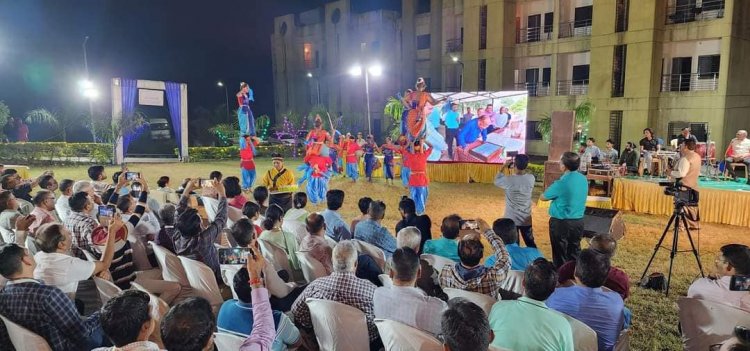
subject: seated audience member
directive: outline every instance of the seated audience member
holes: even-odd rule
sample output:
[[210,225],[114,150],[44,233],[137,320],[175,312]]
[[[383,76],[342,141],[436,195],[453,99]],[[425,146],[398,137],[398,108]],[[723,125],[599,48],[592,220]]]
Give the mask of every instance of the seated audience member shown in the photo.
[[[243,337],[249,336],[254,329],[252,289],[249,283],[250,280],[247,269],[243,266],[234,277],[233,282],[234,290],[237,295],[238,299],[227,300],[222,305],[217,318],[217,327],[219,331]],[[272,311],[275,330],[275,338],[272,346],[270,350],[276,351],[280,351],[297,348],[301,345],[302,341],[298,328],[293,324],[291,320],[283,311],[275,310]]]
[[91,214],[92,210],[96,208],[96,204],[92,201],[88,193],[82,191],[73,194],[69,199],[69,206],[71,210],[64,225],[72,233],[72,245],[71,252],[75,257],[85,258],[81,250],[93,252],[92,248],[93,244],[92,239],[92,232],[100,225],[97,221]]
[[[485,294],[497,299],[501,294],[501,286],[507,275],[510,265],[510,259],[507,251],[501,239],[496,235],[485,221],[481,219],[477,219],[479,226],[479,231],[465,235],[459,242],[458,249],[460,261],[452,265],[445,265],[440,274],[440,283],[442,288],[453,288]],[[494,267],[486,267],[480,264],[483,256],[483,248],[479,232],[483,234],[494,250],[496,261]]]
[[332,253],[332,249],[328,244],[325,239],[326,224],[322,215],[315,213],[311,213],[306,220],[306,226],[307,234],[300,243],[298,251],[303,252],[308,252],[310,255],[321,263],[325,269],[327,275],[331,274],[333,270],[331,258]]
[[219,201],[216,216],[207,228],[203,229],[202,220],[196,209],[188,207],[189,193],[197,186],[196,181],[191,181],[187,186],[181,198],[176,212],[176,216],[174,241],[176,254],[202,262],[211,268],[219,285],[223,285],[223,279],[221,275],[217,249],[214,244],[222,230],[226,227],[227,215],[227,201],[224,192],[223,183],[215,181],[214,188]]
[[[10,244],[0,244],[0,275],[9,280],[4,289],[0,290],[0,314],[17,324],[37,334],[46,340],[53,351],[80,350],[85,350],[108,345],[102,332],[100,324],[100,313],[96,312],[83,319],[77,312],[75,304],[66,294],[56,287],[48,285],[35,279],[33,275],[36,265],[34,258],[22,247],[12,243]],[[12,344],[6,330],[3,326],[0,330],[0,346],[5,347]]]
[[624,303],[618,292],[604,291],[602,287],[607,277],[610,267],[609,257],[590,249],[586,249],[581,251],[577,261],[575,271],[576,285],[568,287],[558,287],[546,302],[548,307],[555,310],[566,314],[586,324],[596,332],[598,341],[599,350],[612,350],[624,325]]
[[[605,282],[603,286],[619,294],[623,300],[627,299],[629,295],[629,277],[624,271],[616,267],[611,266]],[[596,234],[589,242],[589,248],[599,253],[606,255],[610,258],[610,262],[616,251],[617,241],[608,234]],[[574,280],[574,273],[577,261],[569,261],[564,264],[558,269],[559,279],[559,283],[564,285],[567,282]]]
[[[287,256],[290,268],[295,271],[300,270],[300,265],[296,253],[298,250],[298,243],[295,235],[282,229],[283,217],[283,209],[279,206],[273,203],[266,212],[266,216],[263,222],[263,228],[264,230],[259,237],[260,240],[269,242],[284,250]],[[288,272],[289,274],[293,274],[295,272]]]
[[549,309],[544,301],[554,292],[557,284],[557,274],[552,263],[543,258],[537,258],[525,268],[523,284],[525,291],[524,296],[514,301],[501,301],[494,305],[489,315],[489,320],[495,337],[492,343],[493,346],[513,350],[570,351],[574,351],[574,345],[572,329],[568,321],[560,314]]
[[326,195],[327,209],[321,213],[326,223],[326,235],[336,241],[352,239],[352,233],[349,229],[339,211],[343,204],[345,196],[344,191],[335,189],[333,190],[329,190]]
[[390,233],[386,227],[382,226],[382,221],[385,216],[386,205],[381,201],[372,201],[369,208],[368,215],[368,219],[363,220],[357,224],[354,234],[354,239],[363,241],[373,245],[383,250],[387,259],[389,259],[396,248],[396,239]]
[[[215,330],[216,324],[209,302],[202,298],[191,298],[174,306],[163,319],[161,325],[162,338],[166,349],[170,350],[191,351],[209,351],[214,350],[212,334]],[[269,300],[268,290],[264,286],[261,273],[265,264],[263,257],[258,251],[254,251],[253,255],[248,256],[247,272],[249,277],[248,282],[251,288],[252,314],[252,331],[240,346],[239,351],[260,351],[271,350],[276,334],[274,330],[274,318]]]
[[305,208],[308,201],[308,197],[306,193],[302,192],[297,192],[293,194],[293,207],[286,212],[284,216],[285,221],[291,220],[295,221],[304,222],[307,217],[309,213]]
[[[510,256],[512,270],[523,270],[536,259],[544,256],[536,247],[520,247],[518,243],[519,239],[518,231],[512,219],[504,218],[493,221],[493,230],[503,241]],[[495,256],[491,256],[485,261],[485,266],[490,267],[494,266]]]
[[[130,191],[120,196],[129,195],[134,199],[140,197],[140,193],[145,190],[144,189],[146,181],[142,178],[132,182]],[[156,200],[156,198],[151,196],[147,198],[146,208],[150,211],[146,213],[148,213],[154,217],[158,217],[158,213],[162,205]]]
[[18,210],[18,202],[13,194],[11,190],[0,190],[0,228],[2,228],[2,241],[6,243],[15,243],[16,241],[14,230],[15,219],[22,214]]
[[706,278],[699,278],[690,285],[687,295],[689,297],[709,300],[733,306],[739,308],[748,308],[742,305],[742,300],[748,296],[748,292],[744,291],[729,291],[731,275],[750,275],[750,247],[740,244],[729,244],[721,247],[719,252],[715,261],[716,269],[715,273]]
[[413,199],[404,196],[399,203],[399,210],[402,220],[397,223],[396,228],[396,232],[398,232],[402,229],[409,226],[413,226],[418,228],[422,236],[419,252],[423,251],[425,242],[432,239],[431,228],[432,225],[430,217],[425,214],[421,215],[416,215],[416,205]]
[[440,332],[440,317],[447,306],[445,302],[437,298],[427,296],[425,292],[414,286],[421,273],[419,253],[409,247],[403,247],[395,250],[391,262],[391,268],[389,275],[393,281],[393,287],[380,287],[376,289],[373,297],[374,313],[376,318],[393,320],[427,332],[437,336]]
[[603,157],[603,161],[616,165],[618,162],[618,158],[619,154],[617,150],[613,147],[614,143],[611,139],[607,139],[606,142],[606,148],[600,151]]
[[[730,163],[744,163],[746,166],[746,170],[750,168],[750,139],[747,138],[748,134],[746,130],[739,130],[736,134],[736,138],[732,139],[726,152],[726,156],[725,160]],[[727,167],[730,176],[736,179],[736,175],[732,167]],[[746,174],[746,178],[748,178],[748,183],[750,183],[750,176]]]
[[29,181],[25,181],[21,179],[19,174],[13,170],[15,172],[7,172],[13,169],[6,169],[5,174],[0,179],[0,184],[4,190],[11,190],[16,198],[31,202],[32,200],[31,193],[38,184],[42,177],[48,175],[52,175],[52,171],[46,171],[36,178]]
[[627,142],[624,150],[623,150],[618,163],[626,168],[626,173],[638,173],[640,153],[633,142]]
[[57,199],[55,203],[55,210],[59,219],[63,223],[67,221],[67,218],[70,212],[70,207],[68,203],[70,197],[73,193],[73,186],[75,181],[68,179],[63,179],[59,185],[60,195]]
[[[421,258],[420,259],[420,267],[421,271],[416,281],[416,286],[425,292],[429,296],[436,297],[447,302],[448,298],[439,285],[439,271],[434,268],[429,262]],[[397,246],[400,248],[408,247],[419,253],[419,247],[421,243],[421,234],[418,228],[414,227],[407,227],[400,230],[397,234]]]
[[241,210],[246,202],[248,201],[244,195],[242,194],[242,190],[239,181],[239,177],[231,176],[227,177],[222,181],[224,185],[229,206],[236,208]]
[[[97,205],[104,205],[107,199],[102,200],[102,196],[95,193],[94,188],[90,181],[83,180],[74,182],[72,190],[72,194],[75,194],[79,192],[84,192],[88,194],[94,204],[88,213],[90,216],[95,217],[97,216]],[[118,194],[128,194],[127,183],[118,190]],[[116,172],[116,174],[122,174],[122,172]]]
[[222,183],[223,176],[221,172],[217,171],[212,171],[208,178],[213,184],[213,186],[205,186],[201,188],[201,196],[213,198],[218,198],[218,192],[215,186],[219,183]]
[[109,186],[108,182],[106,180],[106,175],[104,166],[100,165],[89,166],[87,173],[91,181],[92,185],[96,194],[101,196],[106,190]]
[[494,337],[493,331],[490,327],[486,314],[480,307],[464,298],[455,298],[448,301],[448,307],[444,312],[441,318],[441,332],[444,351],[487,351]]
[[358,254],[355,246],[349,239],[339,242],[333,250],[333,255],[332,259],[334,272],[329,276],[317,279],[310,283],[293,305],[291,310],[294,324],[309,334],[313,334],[313,327],[309,309],[305,301],[309,298],[315,298],[343,303],[361,310],[365,314],[368,328],[371,350],[378,350],[377,344],[379,344],[379,335],[374,323],[373,298],[376,286],[366,280],[358,278],[354,275]]
[[157,344],[148,340],[150,336],[158,326],[156,321],[152,315],[152,310],[150,302],[150,297],[147,293],[137,290],[130,289],[124,291],[119,295],[112,298],[102,307],[100,314],[100,322],[105,335],[114,343],[114,347],[97,348],[91,351],[115,351],[126,350],[157,351],[161,349]]
[[156,244],[161,246],[173,253],[175,252],[174,242],[175,230],[175,221],[176,207],[172,204],[166,204],[159,210],[159,216],[162,222],[162,225],[157,236],[154,240]]
[[54,193],[58,188],[59,186],[57,181],[52,174],[48,174],[40,177],[39,184],[38,184],[41,189],[48,190]]
[[[264,186],[257,186],[253,191],[253,196],[255,203],[259,205],[260,209],[260,214],[261,216],[260,221],[262,221],[268,208],[268,204],[269,192],[268,188]],[[260,223],[255,223],[258,224]]]
[[262,222],[260,211],[261,209],[259,205],[253,202],[247,201],[243,207],[242,211],[244,216],[248,218],[253,224],[256,234],[256,235],[260,235],[262,233],[262,229],[257,223]]
[[[137,270],[148,270],[153,268],[148,258],[148,242],[153,241],[161,229],[159,221],[151,212],[144,212],[140,217],[140,219],[135,227],[129,228],[129,234],[132,238],[138,240],[132,242],[134,263]],[[137,206],[136,200],[130,195],[123,195],[117,201],[117,207],[122,215],[123,220],[127,221],[135,214],[135,210]]]
[[30,213],[35,216],[35,221],[29,228],[29,232],[33,237],[37,228],[44,224],[55,222],[58,222],[54,214],[55,200],[54,192],[47,190],[41,190],[33,197],[34,210]]
[[59,223],[45,224],[39,228],[34,242],[39,250],[33,257],[37,264],[34,272],[34,278],[43,281],[47,284],[57,287],[69,296],[74,297],[76,293],[79,281],[86,280],[103,272],[107,272],[112,262],[115,249],[115,240],[116,234],[124,225],[120,218],[115,218],[109,226],[106,246],[99,260],[95,261],[87,261],[69,255],[72,243],[71,233]]
[[179,203],[179,198],[177,193],[174,189],[170,188],[170,178],[167,176],[161,176],[157,181],[157,191],[163,193],[164,193],[164,197],[167,203]]
[[368,215],[370,205],[373,200],[369,197],[363,197],[358,200],[358,207],[361,213],[361,216],[356,217],[352,220],[350,228],[350,232],[354,235],[356,227],[358,223],[364,220],[369,219],[369,213]]
[[444,218],[441,225],[441,231],[442,237],[438,239],[428,240],[424,245],[424,254],[431,254],[447,258],[457,262],[459,261],[458,248],[458,244],[456,241],[460,231],[460,225],[461,217],[454,214]]

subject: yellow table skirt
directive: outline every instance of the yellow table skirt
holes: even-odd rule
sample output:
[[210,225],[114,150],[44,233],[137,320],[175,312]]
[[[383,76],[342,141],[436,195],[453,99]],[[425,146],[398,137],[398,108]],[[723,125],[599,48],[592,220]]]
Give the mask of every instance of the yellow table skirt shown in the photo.
[[[384,178],[384,171],[385,167],[384,160],[384,156],[380,155],[374,155],[380,162],[382,166],[374,171],[372,176],[375,178]],[[394,168],[393,170],[394,174],[394,178],[400,177],[401,161],[401,156],[394,156]],[[365,175],[364,157],[359,159],[359,171],[360,177],[364,177]]]
[[427,173],[431,181],[440,182],[463,183],[467,183],[471,180],[478,183],[488,183],[492,184],[496,175],[502,166],[501,164],[464,163],[427,163]]
[[[658,184],[644,181],[627,179],[615,179],[612,200],[614,208],[641,213],[670,216],[673,212],[674,205],[672,196],[663,195],[663,189]],[[750,192],[700,188],[699,211],[701,222],[718,223],[750,227]]]
[[[589,207],[599,208],[606,209],[612,209],[612,203],[611,198],[606,197],[592,196],[587,196],[586,206]],[[544,201],[540,200],[536,203],[538,208],[549,208],[551,201]]]

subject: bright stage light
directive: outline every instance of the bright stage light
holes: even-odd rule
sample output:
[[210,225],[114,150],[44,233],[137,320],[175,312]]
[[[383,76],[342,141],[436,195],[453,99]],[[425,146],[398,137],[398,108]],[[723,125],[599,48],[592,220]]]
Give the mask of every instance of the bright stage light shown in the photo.
[[83,90],[83,96],[89,99],[95,99],[99,96],[99,92],[95,89],[92,87],[93,88]]
[[313,74],[309,72],[305,75],[309,78],[312,78],[313,76]]
[[454,62],[458,62],[459,60],[458,56],[452,56],[452,61]]
[[79,82],[79,85],[84,91],[89,89],[93,89],[94,87],[93,82],[89,81],[91,80],[84,79]]
[[362,67],[358,65],[356,65],[349,69],[349,74],[353,76],[360,76],[362,73]]
[[378,64],[373,64],[375,65],[370,66],[368,70],[369,73],[373,76],[379,76],[381,75],[383,70],[382,66]]

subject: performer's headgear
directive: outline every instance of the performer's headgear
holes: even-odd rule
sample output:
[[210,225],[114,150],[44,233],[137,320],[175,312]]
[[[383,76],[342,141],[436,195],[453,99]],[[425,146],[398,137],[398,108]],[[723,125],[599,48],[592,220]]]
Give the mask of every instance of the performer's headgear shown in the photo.
[[249,86],[248,85],[248,84],[244,82],[241,82],[240,85],[240,89],[242,89]]
[[419,77],[416,82],[415,87],[418,88],[421,86],[426,86],[426,83],[424,79],[425,78]]
[[272,161],[284,161],[284,159],[281,154],[277,153],[273,153],[272,156]]

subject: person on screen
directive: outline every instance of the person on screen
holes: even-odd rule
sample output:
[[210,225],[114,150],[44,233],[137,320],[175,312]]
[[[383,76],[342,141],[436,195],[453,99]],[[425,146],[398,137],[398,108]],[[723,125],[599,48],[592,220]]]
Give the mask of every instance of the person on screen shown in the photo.
[[445,138],[448,148],[448,155],[450,159],[453,159],[453,147],[454,141],[458,133],[459,123],[460,122],[459,107],[458,103],[454,102],[451,105],[451,111],[445,114],[445,128],[446,126]]
[[465,149],[466,146],[474,142],[481,136],[482,140],[486,142],[488,130],[490,126],[490,118],[486,114],[470,121],[458,132],[457,141],[458,147]]

